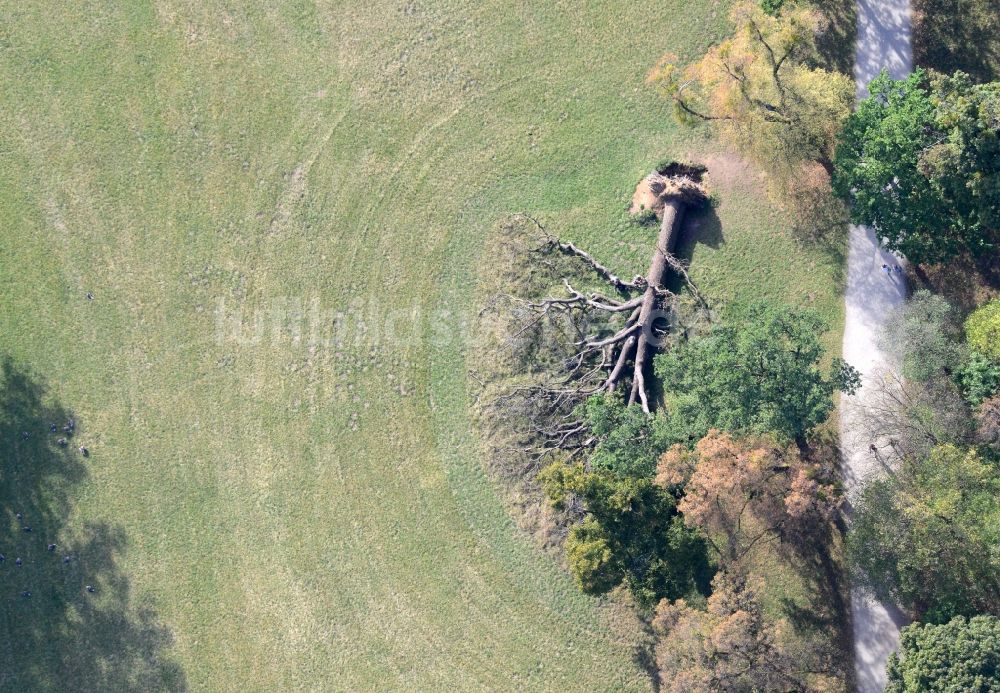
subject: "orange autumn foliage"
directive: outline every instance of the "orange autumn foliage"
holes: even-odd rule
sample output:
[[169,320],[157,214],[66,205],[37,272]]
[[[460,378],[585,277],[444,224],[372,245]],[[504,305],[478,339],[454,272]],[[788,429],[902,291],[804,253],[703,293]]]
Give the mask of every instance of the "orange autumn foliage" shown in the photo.
[[839,506],[840,499],[833,486],[823,479],[819,466],[803,459],[795,447],[781,447],[766,439],[739,439],[713,429],[692,450],[675,445],[660,458],[655,483],[665,487],[683,487],[684,495],[678,506],[688,525],[702,529],[726,564],[738,562],[762,541],[801,539],[829,520]]

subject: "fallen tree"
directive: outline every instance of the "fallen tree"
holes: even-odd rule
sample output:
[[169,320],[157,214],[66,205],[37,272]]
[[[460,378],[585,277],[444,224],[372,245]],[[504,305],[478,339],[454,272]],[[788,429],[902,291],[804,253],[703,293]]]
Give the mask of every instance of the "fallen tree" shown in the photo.
[[[550,285],[538,296],[528,298],[505,292],[495,294],[480,315],[502,316],[501,349],[519,350],[529,343],[537,354],[537,344],[545,342],[549,353],[539,356],[525,355],[520,365],[524,372],[513,374],[486,395],[486,407],[497,420],[515,418],[521,423],[524,435],[518,447],[537,459],[558,451],[572,456],[592,448],[598,441],[579,414],[578,405],[593,394],[621,392],[628,405],[638,405],[648,414],[654,405],[651,391],[652,357],[662,345],[670,323],[678,324],[679,296],[665,287],[672,271],[688,286],[688,300],[699,310],[707,310],[707,303],[688,275],[686,268],[674,255],[686,209],[702,204],[708,197],[701,180],[705,169],[673,163],[650,174],[642,182],[652,209],[660,219],[659,232],[647,273],[628,279],[620,277],[586,251],[549,233],[539,220],[526,214],[519,216],[533,227],[537,239],[527,247],[531,267],[521,269],[525,272],[545,270],[559,293]],[[587,288],[604,285],[606,290],[586,290],[580,282],[588,283]]]

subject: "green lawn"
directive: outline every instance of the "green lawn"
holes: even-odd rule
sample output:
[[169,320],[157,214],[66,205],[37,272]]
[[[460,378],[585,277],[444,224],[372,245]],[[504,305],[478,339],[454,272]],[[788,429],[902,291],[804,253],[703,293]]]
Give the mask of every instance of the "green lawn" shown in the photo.
[[[671,124],[668,107],[643,84],[643,75],[665,49],[693,58],[725,29],[725,3],[600,2],[281,2],[244,9],[231,2],[38,3],[0,2],[0,216],[0,352],[13,359],[3,384],[0,562],[0,689],[198,689],[643,689],[649,681],[633,657],[640,634],[596,601],[580,595],[558,565],[517,532],[494,485],[485,478],[468,416],[463,321],[473,296],[470,274],[488,230],[505,214],[528,209],[625,272],[646,268],[653,237],[621,215],[634,183],[661,158],[708,151],[713,146]],[[723,299],[755,291],[814,304],[838,327],[841,311],[834,263],[796,247],[752,175],[736,175],[714,187],[720,205],[700,219],[706,242],[687,247],[702,287]],[[366,332],[354,321],[311,344],[307,318],[298,337],[266,320],[260,342],[218,334],[218,316],[296,307],[365,315]],[[73,412],[79,426],[65,449],[47,429]]]

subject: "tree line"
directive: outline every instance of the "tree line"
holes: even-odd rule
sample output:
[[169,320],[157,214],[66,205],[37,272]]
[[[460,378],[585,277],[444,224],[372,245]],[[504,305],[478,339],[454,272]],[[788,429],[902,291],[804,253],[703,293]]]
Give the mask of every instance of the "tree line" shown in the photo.
[[918,622],[904,630],[902,651],[889,662],[890,691],[941,690],[991,691],[1000,686],[1000,525],[1000,339],[1000,299],[993,299],[961,320],[957,310],[942,297],[922,289],[892,315],[884,330],[885,345],[895,350],[902,365],[901,377],[883,381],[865,419],[872,436],[890,441],[879,453],[890,472],[866,482],[856,503],[848,546],[855,582],[900,605]]
[[[766,0],[759,6],[742,3],[734,9],[735,34],[692,64],[681,66],[668,54],[650,76],[672,102],[680,120],[703,122],[768,171],[775,188],[791,199],[823,211],[816,202],[834,195],[846,204],[845,215],[854,223],[874,226],[884,247],[904,255],[917,268],[967,258],[987,283],[996,281],[996,256],[1000,230],[1000,82],[981,83],[959,69],[949,74],[921,68],[899,81],[882,72],[868,87],[869,94],[852,112],[853,87],[845,76],[821,69],[815,43],[824,23],[815,6]],[[943,297],[920,291],[887,323],[883,338],[903,363],[901,374],[885,373],[864,423],[873,439],[888,440],[886,474],[864,485],[848,545],[856,582],[903,606],[918,622],[904,632],[902,652],[889,663],[889,690],[1000,690],[1000,493],[998,446],[1000,437],[1000,299],[984,303],[963,321]],[[831,224],[817,226],[818,236],[843,226],[834,208]],[[715,401],[727,401],[741,393],[737,385]],[[801,196],[803,180],[815,188]]]

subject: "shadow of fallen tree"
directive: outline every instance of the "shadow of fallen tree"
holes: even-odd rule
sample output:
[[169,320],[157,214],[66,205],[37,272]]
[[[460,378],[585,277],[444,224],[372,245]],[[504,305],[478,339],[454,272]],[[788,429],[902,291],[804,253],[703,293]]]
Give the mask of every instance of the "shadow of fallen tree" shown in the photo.
[[[691,265],[699,244],[716,250],[725,244],[722,222],[717,211],[717,200],[711,199],[705,204],[688,211],[685,216],[681,232],[677,240],[674,256],[687,266]],[[677,272],[670,272],[665,283],[665,288],[676,293],[681,293],[686,285],[683,279]]]
[[118,558],[128,544],[123,529],[104,523],[72,526],[73,489],[88,477],[85,459],[72,440],[77,426],[68,410],[47,401],[44,387],[37,379],[7,358],[0,365],[0,566],[0,690],[179,691],[188,689],[183,670],[166,655],[173,638],[152,609],[134,604],[128,579],[118,565]]

